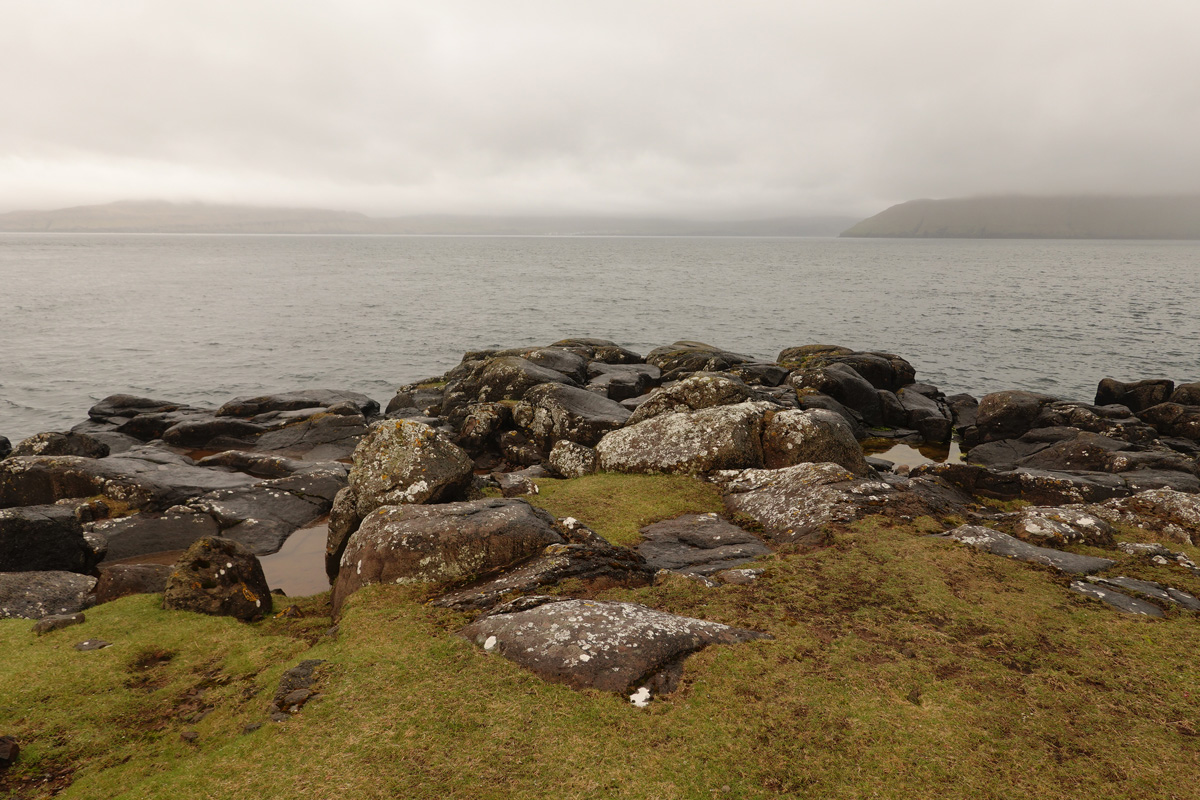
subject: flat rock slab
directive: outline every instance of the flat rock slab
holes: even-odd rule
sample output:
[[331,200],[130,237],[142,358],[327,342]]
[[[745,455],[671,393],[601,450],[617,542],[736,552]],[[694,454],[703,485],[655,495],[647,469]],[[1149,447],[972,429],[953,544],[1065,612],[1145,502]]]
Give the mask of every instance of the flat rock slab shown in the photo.
[[732,644],[770,637],[763,633],[666,613],[635,604],[541,597],[529,598],[505,606],[465,627],[462,634],[490,653],[497,653],[530,670],[547,681],[567,684],[575,689],[592,688],[625,694],[643,687],[653,694],[672,692],[682,676],[682,661],[689,655],[711,644]]
[[118,561],[160,552],[167,552],[186,549],[198,539],[209,536],[218,536],[219,525],[210,515],[201,513],[183,514],[162,514],[142,513],[131,516],[94,523],[91,528],[108,539],[107,562]]
[[772,551],[756,536],[711,513],[707,514],[687,514],[641,528],[643,542],[637,546],[639,554],[646,559],[647,565],[654,570],[665,569],[687,573],[707,575],[744,564],[759,556],[768,554]]
[[37,621],[32,627],[31,631],[37,634],[42,634],[79,624],[82,624],[85,620],[85,615],[81,613],[75,613],[73,614],[59,614],[49,616]]
[[1122,593],[1106,587],[1082,581],[1074,581],[1069,585],[1071,590],[1084,595],[1098,599],[1110,606],[1122,612],[1142,615],[1159,619],[1165,615],[1160,608],[1148,602],[1134,598]]
[[13,618],[41,619],[56,614],[69,614],[81,611],[94,605],[96,578],[67,571],[42,571],[38,572],[16,572],[0,573],[0,619]]
[[1169,603],[1176,603],[1195,611],[1200,611],[1200,600],[1190,594],[1178,589],[1154,582],[1125,577],[1101,578],[1093,576],[1088,579],[1091,583],[1110,588],[1133,592],[1151,597]]
[[1114,565],[1115,561],[1031,545],[1001,532],[980,526],[963,525],[943,534],[937,534],[987,552],[1027,562],[1045,565],[1071,574],[1089,574],[1106,569]]

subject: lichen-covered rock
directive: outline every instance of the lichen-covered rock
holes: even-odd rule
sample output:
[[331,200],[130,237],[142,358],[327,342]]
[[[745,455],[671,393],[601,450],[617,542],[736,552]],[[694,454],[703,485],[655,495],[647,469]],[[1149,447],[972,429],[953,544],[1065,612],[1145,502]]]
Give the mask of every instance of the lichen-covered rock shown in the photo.
[[780,363],[791,368],[799,367],[804,370],[819,369],[837,364],[847,367],[867,381],[876,389],[895,393],[915,381],[915,370],[907,360],[895,354],[876,351],[850,351],[845,348],[818,345],[798,348],[787,348],[778,355]]
[[244,621],[257,619],[271,612],[272,604],[270,590],[258,559],[253,553],[235,541],[218,537],[206,537],[195,542],[175,565],[167,581],[162,607],[169,610],[182,610],[220,616],[231,616]]
[[1111,499],[1088,509],[1111,522],[1136,526],[1151,532],[1160,533],[1175,542],[1192,545],[1200,541],[1200,495],[1163,488],[1144,491],[1129,496]]
[[1181,384],[1176,387],[1166,402],[1181,405],[1200,406],[1200,382]]
[[723,469],[734,469],[761,466],[763,462],[761,435],[764,414],[776,407],[767,402],[751,402],[686,412],[663,414],[608,434],[596,445],[600,470],[633,473],[700,473]]
[[870,514],[887,514],[910,518],[925,516],[940,518],[961,513],[970,505],[970,499],[944,482],[926,479],[908,479],[892,475],[888,480],[860,478],[836,463],[804,463],[780,469],[755,469],[716,472],[711,479],[725,490],[724,503],[731,514],[745,514],[760,524],[766,537],[776,541],[815,544],[824,542],[827,535],[825,527],[833,523],[846,523]]
[[597,338],[578,337],[561,340],[555,343],[550,347],[567,349],[579,354],[592,361],[613,364],[636,364],[641,363],[645,360],[642,356],[611,341]]
[[943,534],[937,534],[986,552],[1019,560],[1051,567],[1057,570],[1073,574],[1088,574],[1104,570],[1114,565],[1112,560],[1076,554],[1030,544],[998,531],[975,525],[962,525]]
[[34,572],[0,572],[0,619],[15,618],[38,619],[57,614],[72,614],[90,607],[95,603],[94,589],[97,578],[77,573],[64,571],[38,571]]
[[547,452],[559,441],[566,440],[592,447],[607,433],[623,426],[630,417],[630,412],[618,403],[588,390],[559,384],[549,383],[533,387],[526,392],[524,399],[513,408],[513,418],[530,439]]
[[10,454],[17,456],[76,456],[90,458],[102,458],[109,455],[110,449],[108,445],[87,434],[71,431],[66,433],[54,432],[46,432],[37,434],[19,442]]
[[723,349],[699,342],[685,340],[654,349],[646,357],[646,362],[660,368],[663,373],[720,372],[742,363],[757,361],[753,356],[734,353]]
[[561,440],[551,449],[547,463],[551,469],[563,478],[575,478],[594,473],[597,466],[597,455],[594,449],[578,443],[565,440]]
[[703,372],[690,376],[671,385],[655,389],[646,401],[640,404],[628,419],[628,424],[632,425],[665,413],[693,411],[720,406],[738,404],[751,399],[753,393],[742,381],[726,375]]
[[1113,547],[1116,530],[1102,517],[1092,512],[1092,507],[1081,505],[1061,507],[1027,507],[1014,514],[1009,522],[1013,534],[1020,538],[1039,544],[1080,544],[1104,547]]
[[1144,600],[1135,598],[1106,586],[1088,582],[1074,581],[1069,586],[1070,590],[1099,600],[1118,611],[1155,618],[1160,618],[1164,616],[1163,611],[1157,606]]
[[811,410],[785,410],[767,414],[764,419],[762,442],[764,466],[770,469],[791,466],[801,463],[817,463],[826,462],[839,464],[859,476],[869,476],[875,474],[865,460],[862,449],[855,438],[853,430],[840,415],[832,411],[815,409]]
[[444,502],[455,499],[469,486],[474,464],[464,451],[428,425],[406,420],[388,420],[375,426],[367,437],[356,447],[348,480],[358,516],[364,517],[379,506]]
[[592,688],[628,695],[636,691],[644,702],[652,695],[673,692],[682,676],[684,658],[710,644],[732,644],[770,637],[765,634],[708,621],[673,615],[635,604],[543,597],[524,599],[503,607],[465,627],[462,634],[490,653],[496,653],[532,671],[545,680],[578,688]]
[[641,528],[642,541],[638,546],[638,551],[653,571],[664,569],[690,574],[709,575],[744,564],[757,557],[771,552],[760,538],[722,519],[715,514],[686,514]]
[[485,450],[502,428],[511,418],[511,409],[502,403],[483,403],[469,406],[465,417],[459,428],[455,441],[462,448],[469,453],[477,454]]
[[823,366],[806,368],[792,373],[788,379],[788,384],[798,390],[809,390],[830,396],[844,406],[858,413],[869,426],[881,426],[884,420],[879,390],[850,366],[842,363],[830,363]]
[[522,500],[489,498],[484,500],[423,506],[385,506],[368,515],[346,544],[333,593],[334,614],[338,614],[347,597],[365,585],[376,583],[436,583],[467,579],[530,557],[551,544],[562,543],[564,539],[554,526],[554,517]]
[[51,571],[89,572],[96,562],[96,556],[86,539],[79,521],[71,509],[56,504],[0,509],[0,572]]
[[1138,413],[1138,417],[1155,428],[1161,435],[1179,437],[1200,442],[1200,406],[1193,405],[1189,406],[1171,402],[1153,406]]
[[458,425],[465,416],[469,406],[483,403],[522,399],[529,389],[542,383],[560,383],[577,386],[579,382],[556,370],[538,365],[527,359],[517,356],[498,356],[476,361],[465,362],[463,375],[453,379],[446,385],[442,406],[443,415]]

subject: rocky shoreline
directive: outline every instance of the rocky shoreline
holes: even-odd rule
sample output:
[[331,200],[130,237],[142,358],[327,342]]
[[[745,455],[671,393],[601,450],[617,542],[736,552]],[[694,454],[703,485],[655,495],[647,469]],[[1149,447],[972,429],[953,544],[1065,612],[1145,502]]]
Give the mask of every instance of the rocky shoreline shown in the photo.
[[[552,681],[625,693],[637,706],[676,687],[687,655],[709,645],[748,641],[766,634],[591,597],[598,589],[683,579],[713,586],[756,580],[755,558],[823,546],[836,527],[873,514],[906,521],[927,517],[952,541],[1075,576],[1068,588],[1126,612],[1153,617],[1175,608],[1200,610],[1200,601],[1177,587],[1115,575],[1123,558],[1142,558],[1196,575],[1196,566],[1171,544],[1192,545],[1200,534],[1200,383],[1101,381],[1093,404],[1015,390],[974,398],[917,382],[914,368],[899,355],[819,345],[787,348],[771,363],[696,342],[678,342],[640,355],[606,340],[579,338],[537,348],[472,352],[446,374],[401,387],[385,407],[353,391],[305,390],[234,400],[215,410],[120,394],[103,399],[70,431],[41,433],[12,446],[0,438],[0,617],[26,617],[51,630],[92,606],[133,593],[164,593],[164,607],[255,620],[274,612],[274,599],[257,558],[276,552],[293,532],[329,514],[326,564],[334,619],[357,590],[374,583],[427,585],[431,603],[478,614],[462,635]],[[647,526],[635,548],[609,543],[580,520],[555,517],[521,498],[538,493],[538,480],[579,478],[597,472],[693,475],[719,488],[726,514],[691,514]],[[878,442],[943,445],[961,440],[963,461],[899,466],[863,453]],[[1160,540],[1154,544],[1120,542],[1120,526],[1141,528]],[[173,566],[137,562],[154,554],[187,550]],[[1071,552],[1070,548],[1111,551],[1112,558]]]

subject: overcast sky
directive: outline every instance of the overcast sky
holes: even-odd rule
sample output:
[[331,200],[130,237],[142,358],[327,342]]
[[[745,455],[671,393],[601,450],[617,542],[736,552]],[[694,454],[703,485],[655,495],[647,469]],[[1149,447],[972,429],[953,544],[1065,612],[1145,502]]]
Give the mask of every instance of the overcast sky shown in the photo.
[[553,1],[183,0],[0,0],[0,211],[148,198],[337,208],[379,215],[419,213],[588,213],[734,217],[824,213],[870,214],[903,199],[1001,193],[1200,193],[1200,3],[1195,0],[933,0]]

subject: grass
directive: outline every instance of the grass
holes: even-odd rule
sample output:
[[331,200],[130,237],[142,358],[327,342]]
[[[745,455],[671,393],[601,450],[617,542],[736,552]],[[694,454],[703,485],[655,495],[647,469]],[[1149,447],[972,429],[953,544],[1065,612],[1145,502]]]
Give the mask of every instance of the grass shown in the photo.
[[[1102,791],[1106,798],[1195,797],[1194,775],[1200,759],[1200,696],[1194,663],[1200,648],[1200,617],[1175,610],[1160,622],[1128,617],[1068,591],[1064,579],[1042,568],[995,557],[928,536],[928,519],[902,525],[872,517],[833,532],[831,547],[807,553],[780,552],[759,562],[767,571],[755,584],[707,589],[685,578],[605,596],[769,632],[775,639],[706,650],[688,660],[681,689],[639,711],[619,697],[548,684],[454,635],[468,616],[424,605],[419,588],[368,586],[349,600],[336,636],[326,636],[328,595],[298,602],[305,617],[252,624],[159,609],[156,596],[131,597],[92,609],[85,624],[35,638],[27,621],[0,621],[0,729],[23,742],[22,760],[0,786],[21,799],[51,796],[41,777],[56,774],[63,798],[476,798],[1075,797]],[[693,491],[698,511],[717,510],[708,487],[685,478],[599,475],[573,481],[544,481],[537,502],[624,538],[655,514],[670,514]],[[327,659],[316,698],[285,723],[266,723],[266,707],[282,671],[305,658]],[[1181,570],[1129,560],[1157,580],[1180,584]],[[71,649],[84,638],[107,638],[115,646],[86,654]],[[200,734],[194,745],[179,739],[183,729]]]

